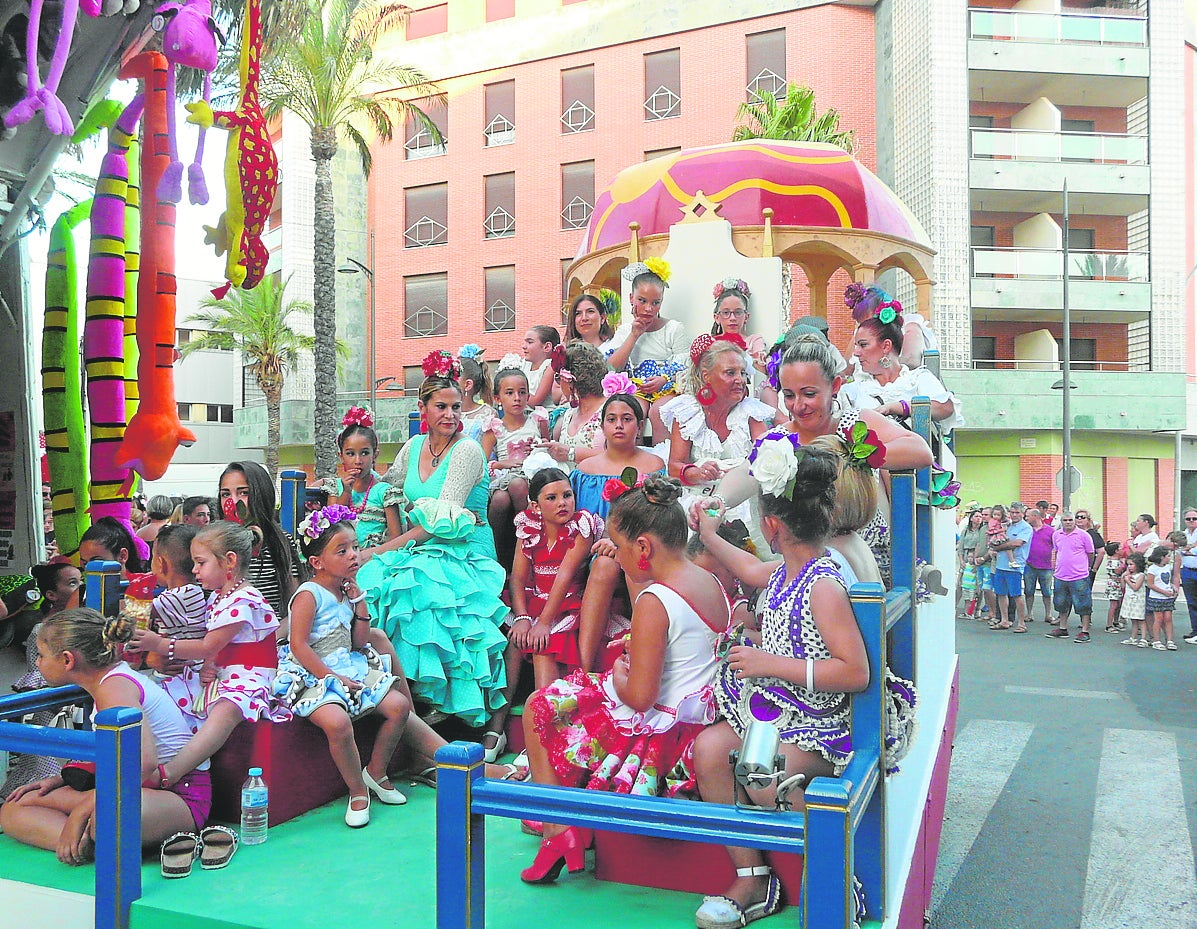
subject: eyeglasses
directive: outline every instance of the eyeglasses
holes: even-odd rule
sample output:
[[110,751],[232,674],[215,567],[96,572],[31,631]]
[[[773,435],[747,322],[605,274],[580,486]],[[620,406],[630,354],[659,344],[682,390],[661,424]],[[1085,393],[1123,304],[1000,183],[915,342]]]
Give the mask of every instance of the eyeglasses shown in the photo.
[[1184,519],[1186,521],[1197,521],[1197,516],[1191,517],[1186,516]]
[[1088,514],[1077,514],[1075,519],[1080,520],[1086,520],[1090,518]]
[[721,310],[716,313],[717,317],[728,319],[747,317],[747,311],[743,310]]

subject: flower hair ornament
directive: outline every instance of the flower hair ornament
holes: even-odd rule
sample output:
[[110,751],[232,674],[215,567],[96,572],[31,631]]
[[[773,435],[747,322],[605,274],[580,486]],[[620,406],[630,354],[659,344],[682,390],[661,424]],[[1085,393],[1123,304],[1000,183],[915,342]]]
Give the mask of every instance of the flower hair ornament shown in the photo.
[[713,289],[713,296],[716,301],[721,300],[724,295],[729,292],[740,293],[746,300],[751,297],[749,286],[744,280],[732,277],[727,277],[716,284]]
[[603,377],[601,385],[605,398],[618,394],[633,395],[636,391],[636,385],[624,372],[612,372]]
[[607,288],[603,288],[599,290],[598,298],[603,308],[604,315],[609,316],[617,316],[620,311],[620,303],[618,294],[614,291]]
[[643,479],[635,468],[629,466],[622,471],[619,477],[610,479],[605,482],[601,494],[603,499],[609,503],[613,503],[626,492],[643,486]]
[[848,410],[842,416],[836,430],[847,446],[847,460],[850,465],[862,469],[880,468],[886,459],[886,448],[874,430],[870,429],[866,423],[861,420],[857,410]]
[[459,360],[450,352],[444,349],[431,351],[421,362],[422,372],[426,378],[434,377],[456,381],[460,380],[462,372]]
[[319,538],[334,525],[341,522],[353,522],[358,518],[357,513],[350,508],[340,504],[332,504],[311,511],[298,526],[298,534],[308,539],[315,540]]
[[793,493],[797,472],[805,451],[795,434],[787,433],[781,436],[768,436],[758,441],[749,456],[749,472],[760,486],[761,492],[774,497],[790,499]]
[[859,323],[870,317],[877,317],[883,325],[896,321],[902,312],[902,304],[881,288],[875,285],[865,286],[855,281],[845,289],[844,298],[845,305],[851,309],[854,320]]
[[566,349],[564,344],[558,343],[553,349],[550,355],[550,362],[552,371],[556,374],[560,375],[564,370],[566,363]]
[[766,357],[766,377],[771,387],[776,391],[781,391],[780,378],[780,371],[781,361],[786,349],[785,336],[777,340],[769,350]]
[[715,347],[718,342],[726,342],[742,350],[747,350],[747,342],[737,333],[727,333],[716,336],[704,332],[694,339],[690,348],[690,358],[693,365],[698,365],[705,354]]
[[621,275],[626,281],[633,281],[637,277],[646,273],[652,274],[659,278],[664,286],[668,287],[672,272],[669,263],[660,257],[652,257],[643,261],[630,264],[622,270]]
[[958,495],[962,486],[951,470],[944,469],[936,463],[931,466],[929,502],[932,506],[943,509],[952,509],[959,505]]
[[459,358],[475,360],[480,359],[484,353],[484,349],[473,343],[468,343],[460,347],[457,354]]
[[345,414],[342,421],[342,426],[347,427],[355,425],[369,428],[373,426],[374,422],[374,417],[370,410],[366,408],[353,406],[349,408]]

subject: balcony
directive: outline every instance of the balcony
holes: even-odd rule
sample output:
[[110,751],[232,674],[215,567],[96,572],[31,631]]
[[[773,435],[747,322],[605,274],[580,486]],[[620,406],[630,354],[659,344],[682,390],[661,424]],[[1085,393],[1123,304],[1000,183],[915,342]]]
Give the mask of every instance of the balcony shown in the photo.
[[[1185,376],[1181,373],[1126,371],[1074,371],[1070,377],[1075,386],[1070,401],[1073,428],[1128,432],[1132,431],[1184,429],[1186,422]],[[1062,403],[1060,391],[1051,388],[1062,376],[1056,365],[1050,370],[950,370],[944,372],[945,383],[963,402],[969,427],[991,430],[1057,430],[1061,429]]]
[[1054,212],[1060,210],[1060,192],[1067,178],[1072,208],[1080,212],[1127,216],[1146,208],[1150,191],[1147,138],[1139,135],[1012,129],[971,128],[970,133],[969,181],[973,209],[1024,212]]
[[[1063,285],[1063,250],[1050,249],[999,248],[973,248],[971,296],[975,319],[1056,319],[1062,315]],[[1069,302],[1071,311],[1098,314],[1090,321],[1129,322],[1146,317],[1151,310],[1151,286],[1149,276],[1149,255],[1144,252],[1110,252],[1069,250]]]
[[1088,12],[1063,12],[1059,13],[992,9],[970,9],[969,17],[968,66],[973,70],[1019,74],[1078,75],[1103,78],[1146,78],[1150,73],[1147,19],[1141,16],[1095,14]]

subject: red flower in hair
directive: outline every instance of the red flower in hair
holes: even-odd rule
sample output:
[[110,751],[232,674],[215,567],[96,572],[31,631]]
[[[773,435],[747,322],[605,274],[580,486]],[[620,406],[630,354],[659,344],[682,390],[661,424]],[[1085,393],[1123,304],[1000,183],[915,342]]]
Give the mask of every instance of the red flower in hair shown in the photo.
[[611,478],[606,481],[603,487],[602,494],[602,498],[609,503],[613,502],[623,494],[633,488],[618,478]]
[[714,342],[714,338],[709,333],[703,333],[694,339],[690,348],[690,357],[693,364],[697,365],[700,361],[703,355],[710,349]]
[[343,418],[342,423],[343,427],[347,427],[351,425],[357,425],[369,428],[372,427],[374,420],[373,414],[367,409],[355,406],[349,408]]
[[742,350],[747,350],[747,344],[743,337],[737,333],[724,333],[714,338],[718,341],[723,341],[728,342],[736,346]]
[[421,367],[425,377],[435,377],[459,380],[461,376],[461,365],[457,358],[445,350],[434,350],[423,359]]
[[555,374],[560,373],[564,368],[566,361],[566,350],[564,345],[559,343],[552,350],[550,357],[551,368]]

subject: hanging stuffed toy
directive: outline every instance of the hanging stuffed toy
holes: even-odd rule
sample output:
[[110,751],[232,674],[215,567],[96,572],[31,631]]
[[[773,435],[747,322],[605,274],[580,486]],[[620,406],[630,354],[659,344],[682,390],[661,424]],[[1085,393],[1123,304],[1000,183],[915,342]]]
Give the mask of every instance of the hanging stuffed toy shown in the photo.
[[[171,160],[164,174],[158,194],[160,198],[175,203],[182,199],[182,178],[183,166],[178,153],[178,140],[175,122],[176,104],[176,72],[179,67],[189,67],[205,72],[203,102],[211,101],[212,72],[216,66],[218,55],[217,38],[219,33],[211,10],[211,0],[170,0],[158,7],[152,22],[153,28],[162,33],[162,51],[170,65],[167,88],[167,114],[170,138]],[[206,128],[200,127],[195,158],[188,168],[188,196],[192,204],[205,205],[209,198],[202,167]]]
[[217,255],[226,254],[226,284],[212,292],[220,299],[232,285],[247,290],[254,288],[265,274],[269,253],[261,238],[274,203],[278,180],[278,164],[260,104],[258,91],[262,37],[260,0],[246,0],[243,22],[240,64],[241,94],[235,111],[213,111],[206,100],[187,105],[189,121],[204,127],[215,125],[230,132],[225,161],[225,175],[227,206],[216,227],[206,227],[206,242],[215,245]]
[[44,0],[31,0],[26,36],[26,81],[25,96],[5,115],[4,124],[10,129],[28,122],[38,111],[44,111],[44,119],[48,130],[54,135],[70,135],[73,131],[73,123],[66,107],[57,95],[73,39],[77,17],[80,10],[92,18],[117,12],[132,13],[140,7],[140,0],[76,0],[63,0],[59,32],[44,85],[40,80],[37,51],[39,43]]
[[88,272],[83,351],[87,381],[88,410],[90,418],[90,514],[93,521],[111,515],[129,530],[143,559],[149,556],[149,547],[136,535],[130,522],[133,475],[129,468],[117,466],[115,458],[125,431],[126,419],[124,388],[124,321],[126,244],[125,239],[125,214],[128,191],[128,149],[144,107],[144,97],[139,95],[122,111],[109,133],[108,151],[102,162],[91,213],[91,249]]
[[[134,469],[149,482],[162,478],[179,444],[193,445],[197,437],[181,423],[175,398],[173,368],[177,353],[175,346],[176,285],[174,257],[175,204],[155,196],[142,203],[140,273],[138,279],[138,316],[137,325],[139,402],[116,455],[116,465]],[[143,52],[121,67],[122,79],[141,78],[145,102],[141,159],[142,191],[157,191],[170,156],[167,138],[166,59],[157,52]]]

